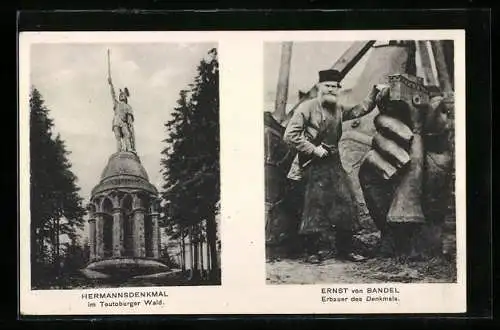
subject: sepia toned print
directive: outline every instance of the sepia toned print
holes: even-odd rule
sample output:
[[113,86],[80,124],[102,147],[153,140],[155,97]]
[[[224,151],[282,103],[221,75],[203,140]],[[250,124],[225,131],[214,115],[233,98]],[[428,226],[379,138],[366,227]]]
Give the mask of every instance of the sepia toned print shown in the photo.
[[36,290],[160,286],[220,285],[219,198],[219,106],[217,46],[213,43],[89,44],[40,44],[31,45],[30,137],[31,201],[31,289]]
[[368,40],[347,42],[297,42],[267,43],[264,48],[266,89],[265,133],[266,229],[267,284],[364,283],[456,283],[454,168],[454,44],[452,40],[394,40],[386,41]]

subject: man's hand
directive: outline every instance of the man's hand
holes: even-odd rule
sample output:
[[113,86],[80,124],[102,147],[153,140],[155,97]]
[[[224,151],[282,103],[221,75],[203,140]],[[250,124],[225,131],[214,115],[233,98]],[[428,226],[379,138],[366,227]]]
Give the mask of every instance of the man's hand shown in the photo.
[[378,107],[379,111],[383,111],[385,108],[389,99],[390,93],[390,88],[388,85],[382,84],[378,84],[374,86],[374,89],[378,92],[376,92],[374,97],[373,100],[376,106]]
[[107,79],[109,84],[111,85],[112,84],[112,80],[111,77],[107,77],[109,78]]
[[313,152],[317,157],[322,158],[326,157],[328,155],[328,151],[324,148],[321,146],[317,146],[314,150],[314,152]]
[[[373,85],[373,86],[368,95],[362,103],[364,109],[363,113],[362,113],[354,117],[360,117],[372,111],[375,107],[380,105],[388,99],[389,93],[389,86],[382,84]],[[380,106],[379,109],[380,111]]]

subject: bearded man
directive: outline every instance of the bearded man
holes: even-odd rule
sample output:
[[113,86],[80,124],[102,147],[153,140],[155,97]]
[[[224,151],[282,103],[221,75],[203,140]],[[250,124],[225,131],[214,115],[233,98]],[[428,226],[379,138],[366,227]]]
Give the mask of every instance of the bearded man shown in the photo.
[[298,152],[289,172],[288,179],[302,181],[305,190],[303,207],[299,230],[299,234],[303,235],[306,245],[307,261],[313,263],[320,263],[319,244],[325,234],[335,233],[335,251],[338,258],[353,261],[362,261],[366,258],[352,252],[352,238],[358,215],[354,193],[351,182],[342,166],[338,146],[342,133],[342,122],[362,117],[372,111],[375,107],[380,87],[374,86],[365,100],[353,108],[347,108],[337,102],[337,98],[340,88],[341,74],[336,70],[324,70],[319,72],[319,81],[317,85],[318,94],[316,98],[304,101],[295,111],[284,132],[284,141]]

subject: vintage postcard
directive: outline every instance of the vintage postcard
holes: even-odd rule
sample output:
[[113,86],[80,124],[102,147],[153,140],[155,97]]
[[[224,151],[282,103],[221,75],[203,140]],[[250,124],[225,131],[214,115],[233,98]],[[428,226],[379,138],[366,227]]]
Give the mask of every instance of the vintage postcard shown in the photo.
[[19,37],[20,217],[20,311],[22,315],[245,314],[453,313],[466,312],[465,223],[465,32],[461,30],[397,30],[391,31],[39,32],[22,32]]

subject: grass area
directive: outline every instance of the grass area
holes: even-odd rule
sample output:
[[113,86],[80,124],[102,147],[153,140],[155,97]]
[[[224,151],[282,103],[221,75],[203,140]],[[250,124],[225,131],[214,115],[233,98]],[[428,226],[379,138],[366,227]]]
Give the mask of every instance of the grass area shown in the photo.
[[220,278],[214,280],[206,279],[188,279],[183,273],[179,272],[174,273],[172,276],[157,278],[153,277],[146,278],[114,279],[89,279],[82,275],[83,274],[75,273],[69,274],[32,286],[32,290],[63,290],[80,289],[103,288],[134,287],[168,286],[194,286],[217,285],[221,283]]

